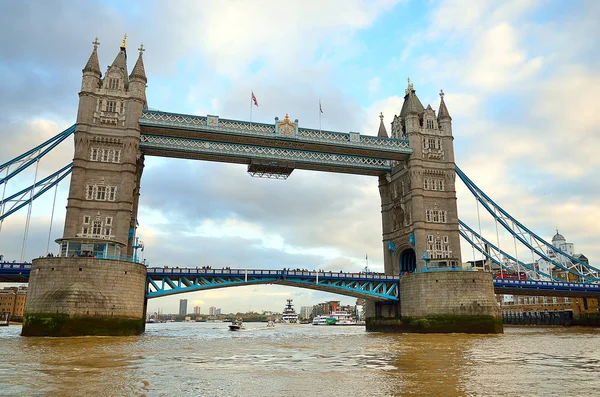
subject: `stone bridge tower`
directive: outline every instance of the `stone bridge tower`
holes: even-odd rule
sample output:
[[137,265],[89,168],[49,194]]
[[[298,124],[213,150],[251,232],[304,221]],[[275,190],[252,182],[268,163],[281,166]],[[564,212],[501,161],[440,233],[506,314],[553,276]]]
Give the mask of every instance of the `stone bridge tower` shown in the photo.
[[127,75],[127,55],[125,39],[113,62],[108,68],[103,78],[99,66],[96,40],[91,56],[84,68],[75,135],[74,162],[69,193],[63,238],[57,241],[61,244],[60,256],[93,256],[120,257],[133,255],[132,243],[135,233],[140,181],[143,168],[143,156],[139,150],[140,132],[138,121],[147,105],[145,92],[147,80],[142,57],[143,47],[139,48],[139,56],[131,74]]
[[[369,302],[366,306],[367,330],[391,332],[445,333],[449,332],[490,333],[502,332],[501,316],[495,300],[491,273],[461,271],[461,258],[455,183],[455,169],[451,118],[445,103],[443,91],[437,116],[429,104],[426,109],[417,97],[415,90],[409,79],[401,111],[392,122],[391,137],[407,139],[413,152],[407,160],[396,162],[390,173],[380,177],[379,186],[382,204],[383,240],[385,274],[400,275],[400,302]],[[387,136],[382,118],[378,136]]]
[[116,56],[102,77],[97,50],[99,43],[96,38],[92,54],[84,67],[74,139],[74,156],[63,238],[57,240],[60,246],[59,256],[33,260],[22,332],[23,336],[122,335],[138,334],[144,332],[146,304],[145,300],[146,278],[146,266],[132,261],[139,196],[139,189],[144,160],[140,150],[140,129],[138,121],[146,107],[146,78],[142,56],[143,46],[139,47],[139,57],[128,76],[126,42],[125,38]]
[[[389,274],[397,274],[426,267],[461,267],[461,258],[455,186],[455,169],[451,118],[445,104],[443,91],[437,116],[429,104],[425,109],[416,94],[415,90],[409,79],[402,108],[399,115],[395,116],[392,125],[392,138],[408,139],[413,153],[407,161],[396,162],[391,173],[380,177],[379,186],[382,203],[382,216],[385,272]],[[379,135],[387,135],[382,119]]]

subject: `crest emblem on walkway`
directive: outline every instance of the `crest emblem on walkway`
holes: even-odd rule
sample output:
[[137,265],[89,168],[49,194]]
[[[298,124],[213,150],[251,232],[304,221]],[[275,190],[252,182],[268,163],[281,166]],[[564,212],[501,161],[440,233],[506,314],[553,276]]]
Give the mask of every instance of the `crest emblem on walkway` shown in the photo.
[[286,114],[285,118],[280,121],[276,118],[276,135],[281,137],[285,137],[296,138],[298,131],[298,121],[292,122],[289,118],[288,114]]

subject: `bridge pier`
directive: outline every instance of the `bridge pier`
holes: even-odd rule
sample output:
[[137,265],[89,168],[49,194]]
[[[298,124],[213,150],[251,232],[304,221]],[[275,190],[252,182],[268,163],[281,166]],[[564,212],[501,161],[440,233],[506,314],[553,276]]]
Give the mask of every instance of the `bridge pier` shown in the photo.
[[400,281],[400,302],[368,302],[366,309],[366,331],[420,333],[503,333],[501,310],[495,301],[492,277],[490,273],[476,272],[446,271],[448,272],[433,272],[415,273],[402,277]]
[[22,332],[22,336],[72,336],[95,335],[111,336],[122,335],[138,335],[145,331],[145,314],[146,266],[132,262],[81,257],[53,257],[33,260],[25,308]]

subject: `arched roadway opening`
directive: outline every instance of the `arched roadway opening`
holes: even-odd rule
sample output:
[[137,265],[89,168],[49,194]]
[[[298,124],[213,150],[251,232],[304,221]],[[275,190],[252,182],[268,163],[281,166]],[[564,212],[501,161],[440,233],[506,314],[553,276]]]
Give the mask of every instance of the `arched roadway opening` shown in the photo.
[[414,249],[410,248],[406,248],[401,254],[399,260],[400,273],[407,272],[413,272],[416,268],[416,255]]

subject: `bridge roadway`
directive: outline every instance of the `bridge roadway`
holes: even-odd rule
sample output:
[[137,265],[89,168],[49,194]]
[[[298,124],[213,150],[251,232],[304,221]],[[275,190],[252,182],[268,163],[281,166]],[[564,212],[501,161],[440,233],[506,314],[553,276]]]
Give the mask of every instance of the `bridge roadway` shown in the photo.
[[[400,276],[388,275],[377,273],[355,273],[312,271],[238,269],[215,269],[152,267],[147,269],[147,298],[153,298],[181,293],[227,287],[262,284],[278,284],[324,291],[344,295],[378,301],[399,300],[399,287]],[[495,293],[500,294],[542,296],[591,297],[600,297],[600,284],[527,280],[514,280],[494,279]],[[1,263],[0,268],[0,282],[22,283],[28,282],[32,263]]]

